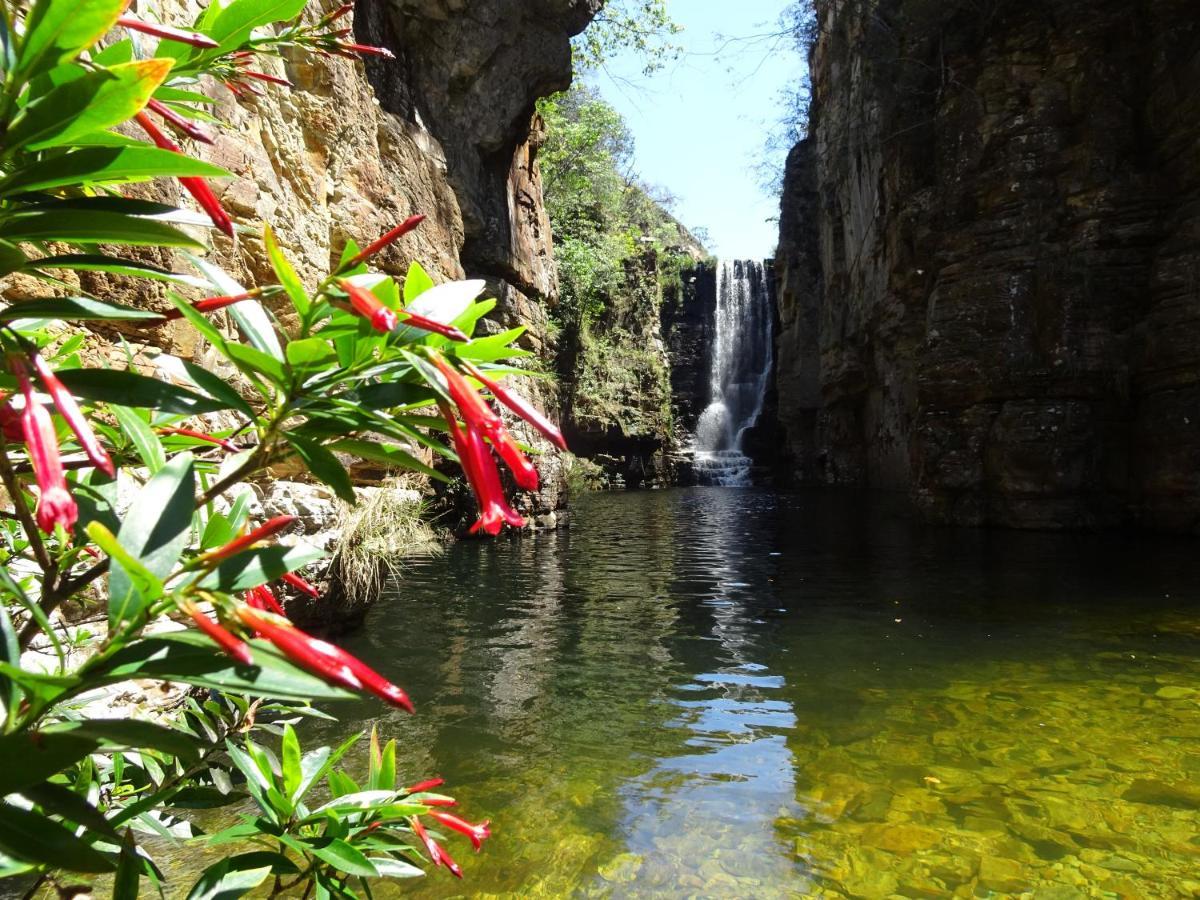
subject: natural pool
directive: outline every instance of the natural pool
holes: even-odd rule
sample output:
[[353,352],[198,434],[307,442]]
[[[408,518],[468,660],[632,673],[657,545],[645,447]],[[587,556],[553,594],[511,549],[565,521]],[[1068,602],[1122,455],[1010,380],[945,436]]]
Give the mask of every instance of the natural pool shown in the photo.
[[772,493],[712,488],[584,497],[576,505],[571,530],[490,543],[464,542],[409,568],[399,592],[383,599],[348,646],[410,690],[420,713],[412,718],[365,703],[342,708],[326,739],[372,723],[422,749],[405,763],[411,776],[444,775],[469,816],[492,819],[495,835],[478,857],[453,841],[468,878],[461,885],[443,871],[376,893],[426,896],[867,897],[903,896],[1168,897],[1200,895],[1200,555],[1190,541],[937,529],[911,523],[900,500],[847,493]]

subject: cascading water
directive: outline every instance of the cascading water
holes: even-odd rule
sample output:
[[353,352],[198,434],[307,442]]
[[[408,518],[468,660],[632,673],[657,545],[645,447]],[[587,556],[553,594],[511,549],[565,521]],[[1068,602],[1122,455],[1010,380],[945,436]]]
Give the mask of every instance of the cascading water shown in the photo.
[[724,486],[744,486],[750,484],[751,460],[741,451],[744,432],[754,425],[761,411],[772,364],[772,316],[764,266],[760,261],[720,261],[717,266],[715,331],[710,384],[710,403],[699,418],[693,444],[694,472],[700,484]]

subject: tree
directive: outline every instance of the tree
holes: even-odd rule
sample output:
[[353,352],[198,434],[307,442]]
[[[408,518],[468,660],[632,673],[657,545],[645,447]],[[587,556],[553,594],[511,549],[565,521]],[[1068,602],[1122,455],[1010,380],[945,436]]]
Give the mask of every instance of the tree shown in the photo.
[[644,74],[649,75],[662,68],[667,62],[678,58],[682,49],[672,39],[683,30],[669,15],[665,0],[609,0],[597,14],[587,29],[575,40],[574,51],[576,68],[581,72],[602,68],[607,60],[622,52],[632,52],[642,57]]

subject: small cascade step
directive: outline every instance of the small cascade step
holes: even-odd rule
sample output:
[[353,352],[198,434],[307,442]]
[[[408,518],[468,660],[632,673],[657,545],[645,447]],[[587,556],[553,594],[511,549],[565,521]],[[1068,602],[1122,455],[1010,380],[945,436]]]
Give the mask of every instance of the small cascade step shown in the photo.
[[752,460],[737,450],[723,450],[721,451],[697,451],[692,460],[693,471],[697,482],[702,485],[728,487],[747,486],[750,482]]

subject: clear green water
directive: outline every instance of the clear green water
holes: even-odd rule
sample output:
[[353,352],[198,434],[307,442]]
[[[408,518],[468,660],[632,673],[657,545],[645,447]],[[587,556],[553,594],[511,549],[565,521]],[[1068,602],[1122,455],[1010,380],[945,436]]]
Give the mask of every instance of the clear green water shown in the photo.
[[365,703],[345,708],[325,739],[374,723],[415,749],[405,766],[412,777],[443,774],[471,817],[492,819],[496,834],[478,857],[455,840],[468,879],[460,885],[442,871],[402,888],[423,897],[877,897],[900,896],[1170,897],[1200,895],[1200,556],[1193,541],[932,529],[908,521],[901,502],[858,495],[699,489],[653,493],[596,495],[579,500],[570,531],[489,543],[459,543],[441,557],[412,565],[396,593],[383,599],[348,646],[410,690],[420,713],[412,718]]

